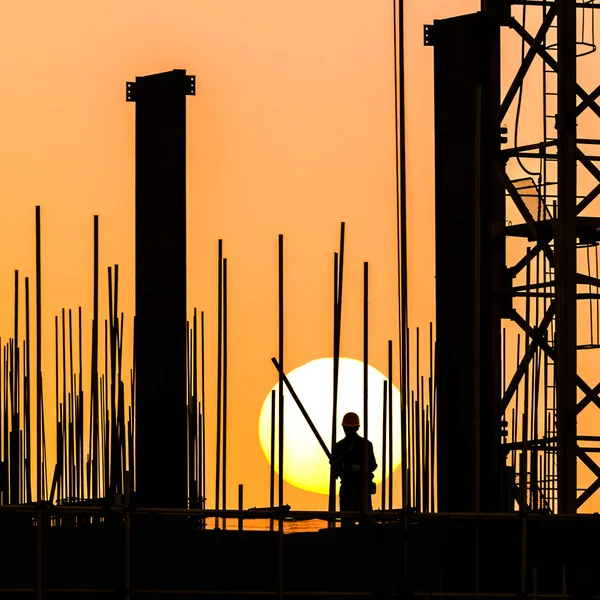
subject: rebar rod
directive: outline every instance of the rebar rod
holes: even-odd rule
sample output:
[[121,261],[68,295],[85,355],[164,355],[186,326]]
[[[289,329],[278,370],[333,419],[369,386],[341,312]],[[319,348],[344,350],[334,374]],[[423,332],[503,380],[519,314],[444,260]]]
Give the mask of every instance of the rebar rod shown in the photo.
[[[222,485],[222,491],[223,497],[222,508],[226,510],[226,495],[227,483],[226,478],[227,456],[227,395],[228,389],[227,385],[228,381],[227,377],[228,373],[228,342],[227,315],[228,311],[227,300],[227,259],[223,258],[223,328],[222,332],[223,338],[223,377],[222,381],[223,389],[222,395],[223,409],[223,428]],[[226,529],[226,523],[224,518],[223,523],[223,528]]]
[[193,361],[192,365],[193,371],[193,398],[195,406],[196,416],[195,424],[197,433],[195,458],[196,462],[196,487],[195,491],[196,497],[196,502],[202,496],[201,483],[203,475],[202,466],[202,436],[199,419],[198,384],[197,386],[198,372],[197,335],[197,311],[194,307],[193,320]]
[[[221,238],[218,242],[218,314],[217,337],[217,375],[216,438],[215,498],[215,509],[219,510],[220,500],[221,450],[221,413],[222,409],[221,404],[222,382],[222,289],[223,285],[222,278],[223,251]],[[218,528],[218,521],[215,526]]]
[[42,423],[43,419],[42,386],[42,329],[41,306],[41,221],[40,206],[38,205],[35,212],[36,226],[36,339],[36,490],[38,502],[45,500],[42,488],[42,462],[41,458],[42,446]]
[[15,270],[14,291],[14,331],[12,361],[12,379],[11,383],[12,397],[12,407],[11,411],[12,415],[10,453],[10,475],[9,484],[10,486],[9,495],[11,503],[20,503],[19,485],[20,475],[20,461],[19,442],[18,438],[20,429],[19,400],[19,356],[18,339],[19,311],[19,283],[18,270]]
[[205,319],[204,310],[201,313],[201,384],[202,436],[202,508],[205,508],[206,498],[206,417],[205,386]]
[[[337,423],[337,406],[338,384],[339,360],[339,352],[337,326],[338,299],[339,257],[337,251],[334,254],[334,271],[333,284],[334,288],[333,301],[334,308],[333,315],[333,374],[332,385],[333,389],[332,396],[331,442],[331,448],[333,449],[336,443]],[[336,480],[333,469],[330,466],[329,473],[329,510],[334,512],[336,503]]]
[[[333,395],[331,448],[333,448],[336,442],[337,424],[337,408],[339,376],[339,368],[341,337],[341,329],[343,286],[344,256],[345,250],[345,221],[340,224],[340,242],[339,255],[334,253],[334,324],[333,357]],[[335,497],[336,485],[336,481],[332,470],[330,470],[330,486],[329,509],[335,511],[336,501]]]
[[30,334],[30,318],[29,295],[29,278],[25,277],[25,322],[26,336],[24,348],[24,384],[23,388],[24,404],[24,423],[25,427],[24,436],[25,477],[25,489],[24,502],[28,503],[33,501],[31,475],[31,388],[30,345],[31,341]]
[[[389,414],[388,418],[389,436],[389,444],[388,451],[389,455],[388,459],[389,471],[389,487],[388,491],[389,495],[388,503],[389,509],[393,509],[393,445],[394,441],[393,430],[394,417],[393,412],[393,345],[392,340],[388,340],[388,383],[387,387],[388,399],[388,410]],[[385,468],[384,470],[384,478],[385,476]]]
[[93,228],[93,303],[92,338],[91,375],[90,406],[90,421],[91,425],[90,434],[91,478],[92,491],[91,495],[92,499],[97,499],[99,492],[99,475],[98,471],[100,463],[99,450],[99,403],[98,372],[98,304],[99,293],[98,289],[99,269],[99,228],[98,215],[94,215]]
[[387,404],[387,392],[388,380],[383,380],[383,399],[382,422],[382,471],[381,492],[382,490],[381,499],[381,509],[382,511],[386,509],[386,487],[387,465],[387,446],[386,448],[387,440],[387,413],[388,409]]
[[[271,389],[271,408],[270,431],[270,481],[269,504],[270,509],[274,509],[275,505],[274,501],[275,495],[275,437],[276,393],[275,389]],[[273,531],[273,518],[270,521],[270,530]]]
[[363,386],[363,423],[364,441],[362,451],[362,497],[361,510],[364,516],[365,511],[369,510],[369,499],[370,493],[368,463],[368,378],[369,357],[368,355],[369,321],[369,263],[364,261],[363,280]]
[[283,525],[284,487],[284,397],[283,389],[284,359],[284,257],[283,234],[279,234],[278,239],[278,363],[279,367],[278,408],[278,456],[279,478],[278,494],[279,508],[278,531],[278,575],[277,584],[278,598],[283,599],[284,589],[284,558]]
[[420,426],[419,428],[420,415],[419,408],[421,404],[420,383],[420,328],[416,327],[416,352],[415,356],[416,370],[416,377],[415,381],[416,387],[416,400],[414,416],[415,422],[415,494],[416,510],[422,511],[421,494],[421,467],[420,444]]

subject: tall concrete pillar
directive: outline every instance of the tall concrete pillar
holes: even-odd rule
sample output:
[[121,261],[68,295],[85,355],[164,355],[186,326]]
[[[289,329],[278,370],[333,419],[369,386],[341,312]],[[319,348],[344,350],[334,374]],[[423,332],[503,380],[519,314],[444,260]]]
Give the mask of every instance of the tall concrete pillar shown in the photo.
[[136,496],[138,505],[161,507],[187,507],[186,374],[186,96],[195,94],[195,78],[186,74],[185,69],[135,78],[135,83],[127,83],[127,101],[136,103],[136,214],[135,218],[136,290]]

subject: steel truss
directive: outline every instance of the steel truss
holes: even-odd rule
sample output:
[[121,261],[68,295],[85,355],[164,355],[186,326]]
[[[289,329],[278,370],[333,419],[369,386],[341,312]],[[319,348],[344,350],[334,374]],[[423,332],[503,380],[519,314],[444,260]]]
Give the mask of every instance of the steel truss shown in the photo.
[[[600,383],[590,384],[577,372],[578,356],[600,348],[600,280],[598,270],[598,244],[600,240],[600,216],[590,216],[600,194],[600,170],[596,165],[600,157],[586,152],[585,147],[595,148],[600,140],[577,137],[577,121],[588,110],[600,118],[600,85],[590,92],[577,82],[577,56],[595,50],[595,43],[584,49],[577,33],[577,21],[600,6],[593,2],[520,0],[489,2],[484,8],[499,15],[503,25],[511,29],[520,39],[524,49],[521,63],[500,105],[494,125],[505,135],[504,122],[511,109],[519,111],[524,83],[531,76],[533,63],[541,61],[543,76],[543,139],[534,144],[518,145],[516,132],[512,146],[506,143],[492,163],[493,170],[522,219],[520,223],[507,223],[505,230],[507,244],[518,247],[517,237],[526,240],[527,248],[513,265],[507,268],[511,285],[507,292],[512,299],[511,319],[524,341],[523,350],[518,343],[516,368],[510,373],[507,363],[506,327],[504,333],[502,397],[498,419],[503,429],[503,454],[514,476],[513,497],[520,509],[574,514],[600,487],[600,468],[590,454],[600,450],[592,445],[600,440],[600,436],[578,435],[576,418],[590,404],[600,408]],[[532,13],[538,22],[537,31],[531,32],[531,25],[515,16],[521,12],[520,7],[536,7]],[[587,467],[594,478],[591,484],[578,488],[578,461]],[[584,344],[582,330],[582,306],[589,313],[590,327]],[[591,186],[578,175],[578,166],[582,166],[594,182]],[[539,168],[532,172],[522,162],[538,159]],[[515,178],[515,162],[519,164],[524,175]]]

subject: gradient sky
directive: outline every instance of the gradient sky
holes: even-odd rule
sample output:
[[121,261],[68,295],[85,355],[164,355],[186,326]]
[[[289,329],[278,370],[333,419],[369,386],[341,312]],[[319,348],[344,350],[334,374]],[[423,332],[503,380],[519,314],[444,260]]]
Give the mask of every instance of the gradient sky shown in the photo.
[[[238,483],[244,483],[247,506],[268,503],[268,468],[257,439],[257,422],[262,402],[277,378],[269,358],[277,352],[277,234],[285,235],[286,367],[290,369],[332,352],[332,273],[341,220],[346,222],[347,235],[342,355],[362,358],[362,262],[371,262],[371,364],[385,373],[387,339],[397,340],[396,238],[392,2],[357,0],[237,0],[92,2],[7,3],[0,26],[0,67],[3,78],[0,157],[0,333],[5,340],[12,334],[14,270],[34,278],[34,206],[42,205],[44,366],[47,419],[54,421],[53,319],[62,307],[84,307],[84,348],[89,348],[92,293],[92,215],[100,214],[101,309],[106,317],[106,266],[119,263],[121,278],[121,304],[129,332],[133,317],[134,268],[134,105],[125,102],[125,83],[139,76],[181,67],[197,77],[197,96],[188,98],[188,307],[206,311],[208,420],[214,419],[216,370],[217,240],[223,237],[230,278],[229,430],[228,479],[231,499]],[[432,49],[423,47],[423,23],[479,9],[479,0],[406,1],[409,271],[411,325],[426,328],[434,318]],[[286,486],[286,500],[295,508],[326,508],[325,498]],[[505,71],[513,71],[521,44],[510,45]],[[210,435],[207,460],[212,465],[214,444]],[[524,107],[523,122],[531,120],[531,107]],[[132,352],[129,334],[123,352]],[[524,130],[536,139],[535,125]]]

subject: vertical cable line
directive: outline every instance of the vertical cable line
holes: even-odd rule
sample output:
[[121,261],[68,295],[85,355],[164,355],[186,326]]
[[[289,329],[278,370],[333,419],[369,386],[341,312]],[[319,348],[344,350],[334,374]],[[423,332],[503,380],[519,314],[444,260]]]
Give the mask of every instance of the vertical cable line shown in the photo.
[[394,66],[395,143],[396,161],[396,209],[398,284],[399,331],[399,336],[401,380],[401,452],[402,474],[402,489],[403,507],[407,506],[406,448],[405,444],[406,434],[406,420],[405,409],[408,384],[407,361],[407,334],[406,329],[408,321],[407,257],[406,204],[406,155],[405,116],[405,81],[404,48],[404,0],[398,0],[398,7],[396,11],[396,0],[393,0]]

